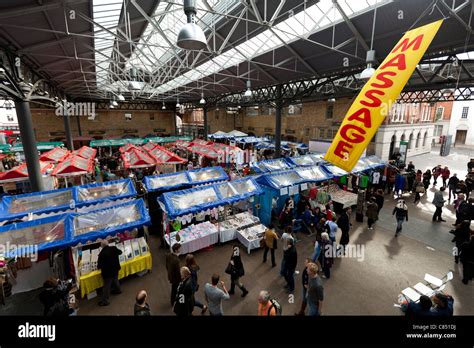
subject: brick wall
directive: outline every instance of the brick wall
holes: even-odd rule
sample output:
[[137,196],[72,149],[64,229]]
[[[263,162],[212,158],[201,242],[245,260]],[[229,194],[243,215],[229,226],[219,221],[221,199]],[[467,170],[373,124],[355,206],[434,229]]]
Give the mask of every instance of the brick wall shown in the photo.
[[[114,138],[120,138],[127,134],[133,134],[142,137],[151,133],[155,133],[174,134],[174,125],[173,121],[174,113],[170,111],[154,110],[150,110],[144,111],[114,110],[96,110],[97,115],[94,121],[86,119],[88,117],[80,117],[80,125],[83,136],[93,137]],[[46,141],[57,138],[61,138],[64,131],[64,123],[62,118],[55,115],[54,109],[32,109],[32,117],[37,141]],[[73,137],[75,137],[79,135],[76,117],[72,117],[70,121]],[[125,120],[125,113],[131,113],[133,118],[129,121]],[[106,131],[102,135],[101,131]]]

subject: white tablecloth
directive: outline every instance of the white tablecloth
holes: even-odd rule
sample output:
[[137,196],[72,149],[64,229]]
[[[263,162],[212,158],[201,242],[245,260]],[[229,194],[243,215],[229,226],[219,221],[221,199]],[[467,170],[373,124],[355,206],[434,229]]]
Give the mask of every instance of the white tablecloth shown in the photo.
[[[198,236],[192,239],[180,240],[181,248],[181,253],[184,254],[191,253],[196,251],[211,246],[209,245],[217,244],[219,239],[219,233],[216,227],[208,222],[201,224],[201,228],[208,228],[208,233],[204,235]],[[173,232],[169,234],[171,238],[171,244],[169,241],[169,236],[165,234],[165,239],[168,245],[173,245],[176,241],[175,237],[177,232]],[[187,234],[188,236],[191,234]]]
[[260,224],[260,225],[253,226],[249,228],[237,231],[237,238],[247,249],[249,255],[251,250],[256,249],[260,247],[260,240],[264,237],[259,237],[252,239],[247,239],[246,234],[247,230],[251,230],[253,235],[259,234],[263,234],[265,232],[266,228],[265,226]]
[[228,220],[218,223],[219,233],[219,239],[220,243],[224,243],[237,238],[237,230],[241,229],[256,223],[256,222],[260,222],[258,218],[247,212],[243,212],[233,216],[229,216]]
[[233,228],[229,229],[220,229],[219,234],[219,239],[220,243],[224,243],[235,239],[237,238],[236,231],[237,233],[237,230]]

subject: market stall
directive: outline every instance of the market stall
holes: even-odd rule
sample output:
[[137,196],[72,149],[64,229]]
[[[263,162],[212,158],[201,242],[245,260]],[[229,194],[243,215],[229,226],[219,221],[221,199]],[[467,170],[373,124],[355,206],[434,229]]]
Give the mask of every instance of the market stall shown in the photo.
[[[252,197],[263,193],[254,179],[249,178],[228,182],[204,186],[186,190],[164,193],[159,199],[165,213],[164,224],[168,226],[172,220],[177,221],[179,226],[188,224],[187,228],[168,233],[164,238],[170,247],[177,241],[183,244],[185,252],[192,252],[217,243],[219,239],[223,242],[238,238],[239,228],[246,227],[246,225],[235,226],[241,216],[236,216],[229,218],[224,207],[232,205],[242,201],[253,201]],[[218,225],[212,224],[208,221],[197,223],[205,220],[207,215],[213,221],[219,221]],[[232,220],[235,221],[221,225],[223,220]],[[251,249],[252,245],[248,243],[242,243],[247,247]],[[252,225],[259,220],[252,220]],[[222,234],[219,227],[223,227]],[[235,229],[229,226],[237,227]]]
[[259,161],[251,165],[251,167],[255,172],[260,173],[264,173],[284,170],[288,170],[292,168],[292,165],[290,164],[282,158],[281,158],[276,159]]
[[71,153],[67,150],[63,148],[60,147],[56,147],[51,150],[42,154],[40,157],[40,161],[56,163],[64,161],[70,154]]
[[187,160],[183,158],[161,146],[156,144],[152,147],[149,146],[145,148],[145,146],[154,143],[147,143],[143,148],[154,158],[157,160],[157,169],[162,173],[169,173],[176,172],[177,166],[185,164]]
[[[22,163],[22,164],[7,171],[0,174],[0,184],[8,183],[10,182],[25,181],[29,179],[28,174],[27,167],[26,163]],[[48,170],[52,168],[52,164],[46,162],[40,161],[40,172],[44,175]]]
[[129,199],[136,196],[136,190],[130,178],[122,180],[78,186],[70,188],[16,195],[10,195],[4,196],[0,204],[0,221],[10,221],[27,217],[32,220],[53,212],[59,213],[64,211],[73,212],[78,208],[87,207],[94,210],[94,205],[105,202],[124,200]]
[[80,176],[92,173],[94,167],[92,159],[86,159],[78,155],[74,155],[69,157],[63,161],[58,164],[54,169],[51,175],[64,178],[75,176]]
[[128,151],[122,153],[121,158],[123,162],[126,169],[130,169],[147,168],[155,166],[157,161],[152,156],[138,148],[132,148]]
[[316,165],[312,167],[303,167],[292,170],[265,174],[260,176],[256,180],[261,186],[264,191],[264,195],[260,199],[259,219],[266,225],[271,224],[272,215],[277,215],[282,209],[286,200],[291,196],[296,203],[298,203],[300,191],[307,191],[310,187],[322,182],[326,182],[333,177]]
[[289,157],[285,159],[290,165],[298,167],[311,166],[317,165],[323,163],[324,161],[321,156],[319,156],[311,154],[307,154],[307,155],[298,156],[294,157]]
[[96,157],[97,151],[97,150],[87,146],[82,146],[82,147],[72,152],[73,155],[79,156],[85,159],[93,159]]

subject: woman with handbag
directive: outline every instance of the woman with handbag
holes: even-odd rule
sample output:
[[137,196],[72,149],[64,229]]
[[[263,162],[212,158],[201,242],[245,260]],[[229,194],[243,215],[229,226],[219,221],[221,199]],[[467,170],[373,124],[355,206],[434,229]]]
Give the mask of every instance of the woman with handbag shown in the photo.
[[240,278],[244,276],[245,273],[243,264],[240,255],[240,250],[239,246],[233,246],[233,250],[231,258],[224,272],[231,276],[231,287],[229,293],[230,295],[234,294],[236,285],[241,289],[242,293],[241,297],[245,297],[248,293],[248,291],[241,282]]
[[421,199],[421,194],[424,193],[425,193],[425,188],[423,182],[419,181],[416,181],[415,184],[415,190],[414,188],[415,194],[415,198],[414,203],[416,203],[420,201]]
[[200,308],[201,308],[201,314],[203,314],[207,311],[208,307],[204,305],[199,301],[195,299],[195,294],[198,290],[199,289],[198,278],[198,272],[200,268],[199,267],[193,254],[188,254],[185,259],[186,265],[189,269],[191,273],[191,283],[193,290],[194,302],[194,306]]

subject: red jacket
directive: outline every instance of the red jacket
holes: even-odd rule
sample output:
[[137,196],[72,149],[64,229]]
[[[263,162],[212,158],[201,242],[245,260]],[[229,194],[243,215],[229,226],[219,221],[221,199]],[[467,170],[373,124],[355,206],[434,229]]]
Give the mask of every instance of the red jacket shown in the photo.
[[441,174],[443,178],[449,178],[450,174],[450,173],[449,169],[442,169]]

